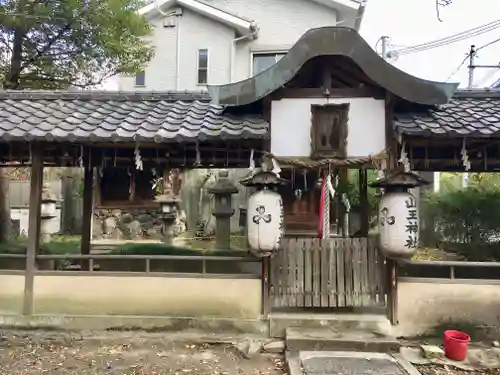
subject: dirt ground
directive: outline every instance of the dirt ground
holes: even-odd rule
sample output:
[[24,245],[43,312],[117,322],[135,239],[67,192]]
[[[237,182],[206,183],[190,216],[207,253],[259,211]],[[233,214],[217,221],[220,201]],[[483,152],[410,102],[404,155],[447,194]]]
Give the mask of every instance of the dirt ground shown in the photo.
[[268,354],[257,354],[249,359],[244,358],[231,344],[206,344],[177,338],[169,338],[169,334],[151,336],[135,334],[125,335],[111,334],[88,336],[83,337],[75,334],[32,332],[7,332],[0,332],[0,375],[32,375],[36,374],[65,375],[69,374],[88,375],[160,375],[164,374],[191,375],[284,375],[283,362],[281,356]]
[[419,371],[422,375],[500,375],[500,370],[498,369],[481,370],[475,371],[466,371],[455,368],[448,366],[427,365],[423,366],[416,366]]

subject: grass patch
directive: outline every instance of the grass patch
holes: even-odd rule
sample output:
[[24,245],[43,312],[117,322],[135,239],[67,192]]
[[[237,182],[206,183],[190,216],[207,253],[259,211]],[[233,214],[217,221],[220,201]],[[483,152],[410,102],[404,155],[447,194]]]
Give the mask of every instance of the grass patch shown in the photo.
[[[80,254],[80,237],[76,236],[52,236],[51,242],[42,244],[40,246],[40,254],[43,255],[76,254]],[[25,254],[27,250],[28,240],[26,237],[21,237],[10,240],[8,243],[0,243],[0,254]]]
[[249,254],[245,251],[229,249],[208,249],[177,246],[161,244],[151,244],[129,243],[127,244],[120,245],[111,251],[110,254],[117,255],[139,255],[150,256],[159,255],[198,256],[202,255],[211,256],[245,256]]

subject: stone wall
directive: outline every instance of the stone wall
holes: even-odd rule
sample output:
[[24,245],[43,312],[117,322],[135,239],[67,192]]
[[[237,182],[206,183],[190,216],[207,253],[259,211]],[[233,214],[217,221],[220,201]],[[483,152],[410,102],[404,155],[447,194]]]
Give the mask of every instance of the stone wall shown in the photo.
[[[114,208],[113,209],[99,208],[94,210],[92,229],[92,238],[95,240],[103,239],[124,240],[161,239],[163,235],[162,230],[163,222],[161,218],[161,212],[160,208]],[[176,223],[175,235],[185,232],[186,228],[185,221],[185,216],[182,211]]]
[[[193,278],[130,276],[75,276],[71,275],[45,276],[36,275],[34,282],[34,296],[35,314],[65,315],[81,315],[156,316],[207,317],[251,319],[260,319],[262,305],[261,292],[262,285],[260,279],[222,278]],[[21,314],[24,289],[24,275],[0,274],[0,283],[8,289],[0,291],[0,314]]]
[[[120,240],[161,239],[162,235],[162,225],[160,208],[148,207],[138,208],[95,208],[93,219],[93,240],[109,239]],[[222,169],[194,169],[184,171],[181,175],[182,186],[180,193],[181,216],[177,221],[176,235],[188,231],[190,236],[194,236],[197,230],[197,223],[201,222],[205,223],[205,230],[209,233],[215,232],[215,218],[212,214],[213,201],[211,194],[207,193],[207,188],[216,182],[216,177]],[[231,232],[237,232],[241,230],[239,223],[240,207],[245,207],[248,195],[247,189],[238,182],[248,174],[248,169],[229,169],[229,177],[237,187],[240,193],[233,195],[233,207],[235,212],[231,219]]]
[[500,323],[500,285],[495,282],[488,284],[489,280],[472,280],[468,283],[446,281],[439,283],[419,282],[415,281],[400,281],[398,285],[398,311],[399,325],[394,327],[394,335],[399,336],[414,336],[421,335],[431,332],[437,327],[447,324],[452,326],[467,325],[478,327],[492,329],[498,334]]

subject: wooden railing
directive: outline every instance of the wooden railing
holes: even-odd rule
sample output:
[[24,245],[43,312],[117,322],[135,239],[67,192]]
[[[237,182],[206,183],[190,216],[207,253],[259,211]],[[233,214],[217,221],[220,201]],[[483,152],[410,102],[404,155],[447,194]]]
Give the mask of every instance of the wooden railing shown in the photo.
[[380,254],[376,245],[376,239],[358,238],[331,238],[324,240],[305,238],[286,238],[283,242],[280,251],[271,261],[270,287],[271,307],[278,308],[325,307],[384,307],[386,303],[385,270],[385,258]]
[[[260,278],[262,274],[262,264],[260,259],[251,257],[221,256],[191,256],[169,255],[148,256],[140,255],[73,255],[65,254],[63,255],[37,255],[36,260],[36,274],[71,275],[97,276],[110,275],[144,276],[189,277],[253,278]],[[26,254],[0,254],[0,273],[25,273]]]
[[500,262],[478,262],[456,261],[424,261],[400,260],[398,263],[398,280],[405,282],[440,283],[457,283],[480,284],[500,284]]

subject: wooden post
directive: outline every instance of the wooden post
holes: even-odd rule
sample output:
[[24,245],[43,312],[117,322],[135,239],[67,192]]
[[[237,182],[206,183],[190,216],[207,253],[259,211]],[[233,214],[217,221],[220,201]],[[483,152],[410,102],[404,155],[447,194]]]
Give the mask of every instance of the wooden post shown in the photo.
[[37,144],[33,144],[31,151],[31,155],[32,165],[31,169],[30,190],[29,222],[28,235],[28,243],[26,255],[25,282],[23,308],[23,314],[29,316],[33,314],[34,308],[34,280],[36,265],[36,256],[38,252],[40,243],[41,210],[41,206],[43,179],[43,155],[41,146]]
[[370,210],[368,196],[368,192],[367,169],[359,169],[358,173],[358,177],[360,200],[360,210],[361,208],[360,217],[360,233],[361,237],[368,237],[369,228]]
[[[81,244],[81,254],[86,255],[90,254],[91,244],[91,227],[93,215],[93,168],[89,164],[89,150],[87,149],[84,153],[84,164],[85,162],[84,172],[83,205]],[[89,262],[82,262],[82,269],[88,269]]]
[[397,270],[397,261],[392,259],[386,259],[387,283],[387,313],[389,319],[392,325],[396,325],[399,323],[398,316],[398,308],[397,310],[398,302],[398,293]]
[[[386,146],[389,151],[389,160],[387,174],[398,169],[398,154],[399,146],[396,137],[393,125],[394,119],[394,111],[395,97],[391,93],[387,92],[385,102],[385,119],[386,141]],[[386,258],[386,264],[387,308],[387,315],[392,325],[398,324],[398,291],[397,268],[397,261]]]
[[[346,228],[346,224],[345,217],[348,213],[343,203],[342,204],[341,193],[337,197],[337,203],[339,207],[338,224],[340,228],[340,234],[345,238],[350,236],[348,232],[349,228]],[[345,187],[348,182],[348,178],[349,168],[341,168],[339,172],[339,186]]]
[[270,294],[269,274],[270,266],[270,261],[271,261],[270,257],[264,257],[262,260],[262,314],[264,319],[269,319],[270,306],[269,308],[270,302],[269,298]]

